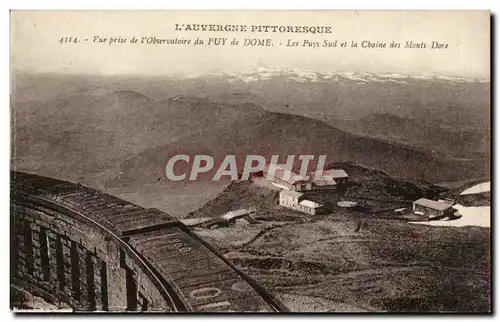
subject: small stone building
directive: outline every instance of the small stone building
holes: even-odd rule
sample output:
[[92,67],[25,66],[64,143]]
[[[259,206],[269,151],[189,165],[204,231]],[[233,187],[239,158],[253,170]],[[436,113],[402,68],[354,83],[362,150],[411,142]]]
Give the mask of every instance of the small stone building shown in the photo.
[[313,215],[326,213],[326,209],[323,205],[316,202],[305,199],[305,195],[301,192],[286,190],[282,190],[280,193],[280,198],[279,203],[280,205],[294,210]]
[[429,220],[434,219],[444,218],[445,217],[452,216],[456,210],[452,207],[453,205],[452,203],[444,201],[438,201],[422,198],[413,202],[413,212],[420,212],[424,214]]

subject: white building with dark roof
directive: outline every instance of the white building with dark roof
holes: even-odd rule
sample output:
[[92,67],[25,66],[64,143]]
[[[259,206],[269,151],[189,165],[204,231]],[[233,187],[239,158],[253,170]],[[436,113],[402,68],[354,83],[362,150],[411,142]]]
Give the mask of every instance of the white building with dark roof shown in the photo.
[[326,212],[326,208],[322,204],[312,201],[305,199],[305,195],[301,192],[286,190],[282,190],[280,193],[279,205],[298,211],[314,215],[318,214],[322,214]]
[[448,202],[444,201],[437,201],[425,198],[421,198],[413,202],[413,210],[416,214],[416,212],[420,212],[424,215],[429,219],[441,218],[443,217],[452,216],[455,211],[456,211],[453,207],[453,203]]

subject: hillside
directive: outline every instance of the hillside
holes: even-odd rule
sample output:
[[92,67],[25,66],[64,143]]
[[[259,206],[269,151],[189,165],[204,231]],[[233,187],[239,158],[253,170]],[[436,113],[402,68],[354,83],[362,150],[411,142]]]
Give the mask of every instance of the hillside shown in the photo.
[[[269,231],[253,242],[242,247],[238,243],[245,236],[236,228],[208,230],[198,229],[197,233],[226,251],[225,256],[279,296],[294,295],[298,297],[296,305],[301,306],[304,297],[315,297],[317,301],[328,300],[338,304],[346,303],[367,311],[420,312],[450,311],[469,312],[486,312],[490,311],[489,229],[479,228],[451,228],[424,227],[385,220],[370,220],[358,221],[345,218],[339,219],[333,216],[309,222],[281,225]],[[328,309],[336,308],[333,304]]]
[[[315,311],[321,312],[339,309],[347,305],[355,311],[381,311],[420,312],[453,311],[484,312],[490,310],[489,273],[490,229],[474,227],[451,228],[435,227],[425,227],[379,216],[349,211],[337,208],[327,215],[312,216],[287,209],[276,204],[276,190],[258,181],[232,183],[218,196],[197,211],[190,213],[189,218],[216,218],[229,211],[254,208],[253,221],[240,221],[228,226],[208,229],[195,227],[195,232],[214,245],[231,261],[272,291],[288,305],[299,308],[315,303]],[[395,199],[403,193],[405,197],[416,197],[413,193],[428,194],[428,188],[397,180],[378,170],[368,169],[352,164],[342,163],[358,186],[367,187],[371,184],[379,184],[378,188],[393,189]],[[336,192],[330,192],[333,198],[339,198]]]
[[261,108],[250,104],[224,104],[211,102],[197,97],[177,97],[160,101],[154,100],[134,91],[116,91],[109,93],[92,94],[88,93],[71,95],[67,97],[46,101],[23,101],[13,102],[12,109],[12,164],[13,168],[65,179],[78,180],[87,180],[87,183],[101,186],[106,179],[117,175],[120,171],[119,164],[125,160],[148,148],[164,145],[176,139],[220,125],[260,115],[264,112]]
[[400,117],[392,114],[375,113],[362,118],[356,121],[350,121],[338,122],[337,126],[348,132],[365,136],[377,137],[386,140],[394,141],[410,145],[420,149],[437,152],[441,155],[448,156],[453,156],[459,158],[482,158],[486,159],[489,157],[490,143],[490,130],[478,129],[471,130],[463,129],[459,126],[450,127],[450,128],[437,125],[431,125],[425,122],[418,120]]
[[144,77],[69,75],[56,75],[42,74],[38,75],[22,74],[13,75],[13,101],[27,101],[50,102],[73,95],[83,93],[91,94],[133,90],[160,101],[177,95],[205,97],[212,101],[231,104],[252,103],[272,112],[288,113],[311,117],[325,121],[336,127],[339,121],[357,120],[375,113],[389,114],[414,120],[419,120],[419,124],[453,127],[457,126],[463,129],[490,129],[490,80],[465,79],[440,75],[412,75],[356,73],[319,72],[295,70],[260,70],[237,74],[191,75],[166,75],[159,77]]
[[187,215],[187,218],[202,218],[206,217],[211,218],[216,218],[228,212],[243,209],[249,209],[253,207],[257,209],[261,212],[272,211],[277,199],[277,191],[254,184],[248,181],[239,181],[237,182],[232,182],[213,199],[208,202],[198,209],[191,212]]
[[[168,212],[187,213],[217,195],[224,186],[165,185],[164,166],[169,156],[178,152],[191,154],[204,153],[221,157],[233,152],[240,156],[247,153],[274,154],[328,154],[330,161],[353,161],[364,166],[382,170],[394,177],[402,177],[418,181],[436,182],[483,178],[490,178],[489,155],[480,153],[488,144],[487,129],[489,125],[489,82],[441,77],[436,75],[408,77],[400,75],[374,75],[366,73],[321,73],[259,70],[250,75],[170,75],[146,78],[119,76],[51,75],[14,75],[12,98],[12,168],[79,182],[100,189],[109,191],[144,205],[153,204]],[[421,130],[421,136],[409,125],[417,122],[424,129],[440,129],[436,131]],[[345,127],[346,122],[356,125],[355,130]],[[460,134],[470,130],[473,135]],[[367,116],[364,123],[357,120]],[[407,125],[397,126],[400,120]],[[403,134],[404,140],[396,139]]]
[[316,155],[327,154],[327,161],[346,161],[351,160],[361,165],[382,170],[393,176],[424,180],[432,182],[453,180],[485,175],[489,173],[488,162],[448,159],[402,144],[385,142],[381,140],[353,135],[339,130],[317,120],[300,116],[276,113],[267,113],[260,116],[250,118],[230,124],[226,124],[187,136],[182,139],[169,144],[148,149],[122,164],[121,175],[108,182],[109,186],[129,185],[133,182],[140,183],[150,183],[161,178],[165,181],[164,169],[169,157],[177,153],[192,155],[199,154],[208,154],[218,158],[231,154],[242,156],[250,154],[259,154],[267,156],[274,154],[283,155],[311,154]]
[[[191,75],[169,75],[145,78],[118,76],[56,75],[42,74],[38,75],[20,74],[13,75],[13,87],[12,98],[14,107],[23,113],[17,119],[30,118],[42,125],[47,122],[38,122],[39,117],[31,117],[32,113],[48,113],[55,112],[48,125],[61,118],[61,109],[70,111],[69,120],[73,117],[72,113],[81,113],[95,98],[122,91],[134,91],[152,98],[156,102],[165,102],[180,95],[184,97],[196,96],[205,98],[205,102],[217,102],[221,105],[239,105],[252,104],[268,111],[305,116],[320,120],[332,126],[351,133],[404,143],[431,152],[435,150],[446,157],[477,158],[479,153],[489,152],[490,132],[490,84],[488,80],[477,80],[433,74],[425,75],[375,74],[323,71],[261,69],[237,74]],[[173,118],[167,125],[173,125],[174,121],[184,125],[182,118]],[[199,118],[188,119],[194,124],[207,115],[201,114]],[[398,117],[397,122],[391,122],[393,116]],[[103,122],[114,123],[105,117]],[[96,132],[96,136],[109,134]],[[158,139],[160,145],[165,143]]]
[[[457,126],[466,129],[489,129],[490,117],[490,86],[489,81],[448,77],[441,75],[403,75],[393,74],[379,75],[367,73],[323,72],[292,70],[258,70],[251,73],[239,75],[222,75],[210,78],[211,83],[217,84],[225,81],[231,83],[232,93],[251,93],[243,97],[247,101],[264,101],[266,110],[276,112],[289,113],[321,119],[334,126],[340,121],[355,121],[375,113],[389,114],[414,120],[427,125],[453,127]],[[212,90],[211,98],[217,97],[219,91]],[[222,101],[227,97],[226,90],[220,96]],[[233,103],[237,98],[232,96]]]

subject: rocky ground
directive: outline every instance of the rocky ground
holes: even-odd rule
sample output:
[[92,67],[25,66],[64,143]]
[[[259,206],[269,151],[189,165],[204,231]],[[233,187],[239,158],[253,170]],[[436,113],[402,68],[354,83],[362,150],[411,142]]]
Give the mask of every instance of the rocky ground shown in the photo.
[[284,300],[286,304],[291,303],[292,309],[320,311],[338,310],[411,312],[416,311],[489,311],[490,287],[489,229],[475,227],[451,228],[418,226],[396,221],[372,218],[349,220],[345,216],[333,214],[312,220],[281,222],[267,222],[245,226],[241,223],[231,227],[211,229],[195,229],[196,233],[223,251],[226,257]]
[[[194,218],[221,215],[228,211],[253,207],[257,209],[251,221],[241,219],[226,227],[194,228],[195,232],[210,243],[218,247],[227,258],[270,290],[294,311],[371,311],[410,312],[490,312],[490,228],[471,225],[464,227],[434,227],[411,224],[395,215],[393,211],[378,211],[384,208],[396,208],[406,204],[408,200],[439,193],[438,188],[425,186],[407,181],[395,180],[378,171],[353,167],[348,174],[354,173],[352,187],[322,197],[318,201],[334,203],[341,199],[365,200],[363,211],[333,207],[329,215],[311,216],[283,208],[276,204],[276,191],[261,182],[254,183],[242,182],[232,184],[214,200],[198,211],[191,213],[189,217]],[[348,195],[352,189],[357,189],[357,194]]]

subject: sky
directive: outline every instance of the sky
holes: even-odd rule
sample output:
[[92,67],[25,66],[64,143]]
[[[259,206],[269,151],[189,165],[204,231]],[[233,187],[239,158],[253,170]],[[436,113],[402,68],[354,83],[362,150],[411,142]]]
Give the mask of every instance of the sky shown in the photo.
[[[222,72],[235,73],[261,68],[278,68],[305,69],[315,71],[331,71],[415,74],[436,73],[454,76],[481,78],[490,78],[490,13],[486,11],[269,11],[83,11],[12,11],[11,16],[11,66],[14,71],[46,73],[118,75],[122,74],[153,75]],[[175,30],[175,24],[229,24],[246,25],[325,26],[331,28],[331,34],[223,32],[199,32]],[[204,45],[140,44],[141,37],[156,37],[160,39],[189,39],[193,42],[197,37],[206,41]],[[360,48],[362,41],[379,42],[400,42],[401,48]],[[229,43],[233,37],[239,40],[241,45],[207,46],[208,37],[226,38]],[[259,47],[241,46],[246,38],[270,39],[271,47]],[[428,44],[426,49],[404,48],[406,41]],[[432,41],[448,44],[448,49],[429,49]],[[125,37],[128,42],[109,44],[109,38]],[[76,44],[59,42],[66,37],[78,38],[80,42]],[[321,47],[326,42],[336,41],[337,47]],[[96,36],[106,38],[106,43],[93,42]],[[311,44],[317,42],[320,47],[302,46],[306,40]],[[133,36],[140,41],[135,44],[128,43]],[[358,43],[358,48],[350,47],[353,41]],[[341,42],[347,42],[347,47],[339,48]],[[286,46],[290,42],[299,46]]]

